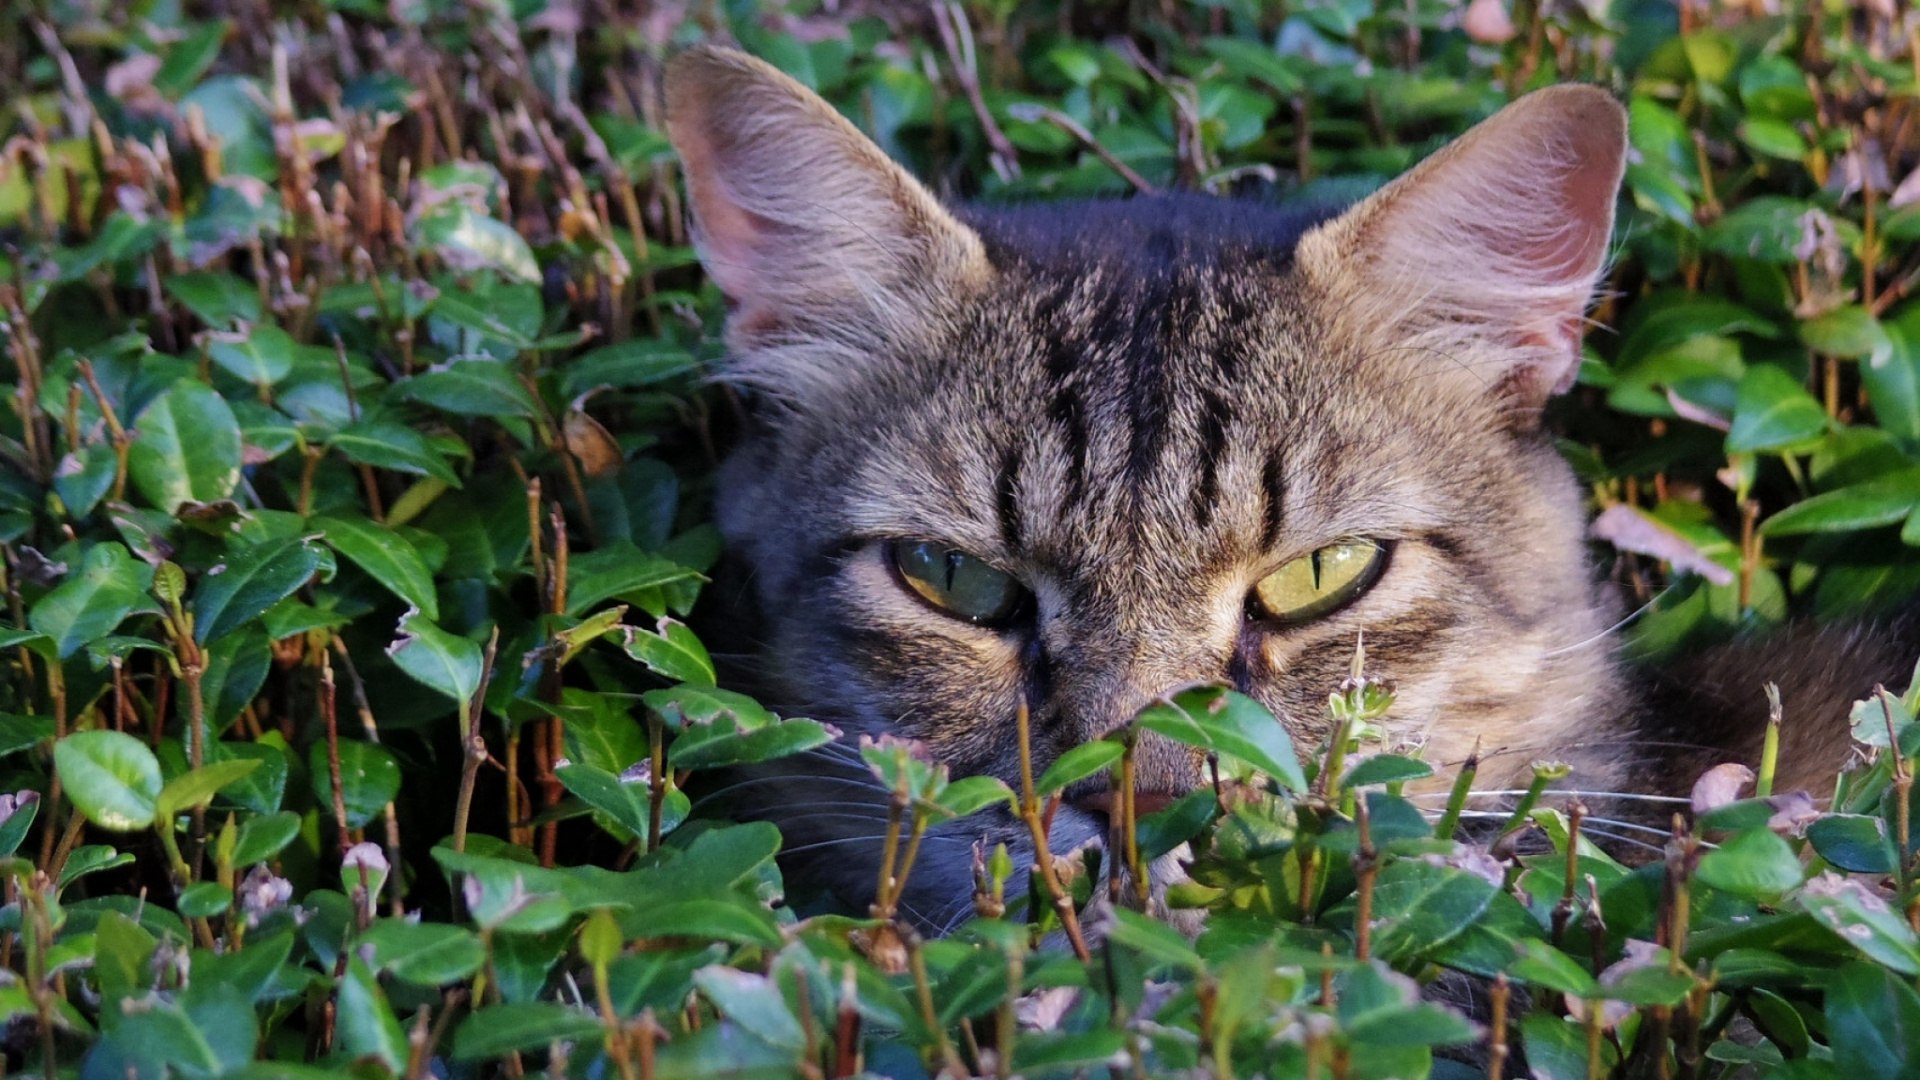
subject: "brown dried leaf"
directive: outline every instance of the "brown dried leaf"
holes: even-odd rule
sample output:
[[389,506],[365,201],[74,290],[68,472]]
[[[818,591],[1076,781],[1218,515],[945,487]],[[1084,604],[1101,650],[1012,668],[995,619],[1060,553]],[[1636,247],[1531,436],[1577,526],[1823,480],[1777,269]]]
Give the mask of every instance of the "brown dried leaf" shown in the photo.
[[576,408],[569,410],[564,419],[563,434],[567,448],[580,462],[583,469],[591,477],[599,478],[618,471],[625,461],[618,443],[604,427],[584,411]]
[[1697,816],[1738,800],[1745,787],[1754,781],[1755,775],[1752,769],[1741,763],[1723,763],[1708,770],[1696,781],[1691,794],[1691,810]]
[[1590,528],[1591,536],[1612,543],[1617,549],[1648,555],[1669,563],[1674,569],[1698,574],[1714,585],[1730,585],[1735,579],[1733,573],[1709,559],[1686,537],[1636,507],[1622,503],[1608,508],[1597,517]]
[[1502,44],[1512,39],[1517,32],[1502,0],[1471,0],[1462,19],[1462,27],[1471,40],[1481,44]]

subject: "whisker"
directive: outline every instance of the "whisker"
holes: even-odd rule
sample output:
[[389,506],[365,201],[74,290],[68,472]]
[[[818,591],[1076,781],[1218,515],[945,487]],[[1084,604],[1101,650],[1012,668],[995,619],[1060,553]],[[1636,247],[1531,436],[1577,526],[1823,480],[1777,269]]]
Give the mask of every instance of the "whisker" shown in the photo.
[[1604,825],[1613,828],[1621,828],[1658,836],[1665,838],[1671,835],[1671,830],[1616,819],[1597,817],[1583,818],[1583,829],[1594,824]]
[[[852,843],[877,843],[884,842],[885,834],[870,834],[868,835],[836,838],[783,849],[780,854],[790,855],[821,848]],[[923,843],[950,843],[971,847],[971,841],[963,838],[947,837],[928,833],[923,838]]]
[[[1584,829],[1583,833],[1587,835],[1596,836],[1645,851],[1657,855],[1664,854],[1664,848],[1647,843],[1637,839],[1597,829]],[[1717,845],[1704,845],[1710,847]]]
[[[796,777],[789,775],[777,775],[751,778],[733,783],[706,794],[692,804],[692,809],[698,809],[714,799],[742,789],[761,785],[792,782]],[[803,777],[807,784],[824,782],[841,784],[858,788],[879,797],[875,801],[882,801],[887,793],[872,782],[827,775],[809,775]]]
[[[1542,792],[1543,796],[1557,795],[1580,797],[1628,799],[1640,801],[1690,805],[1691,799],[1671,796],[1645,795],[1636,793],[1570,789],[1549,789]],[[1500,789],[1496,790],[1473,790],[1468,792],[1468,798],[1487,797],[1517,797],[1527,794],[1526,789]],[[1450,797],[1451,792],[1435,791],[1413,793],[1403,797],[1411,799],[1432,798],[1445,799]]]
[[1652,608],[1677,587],[1677,581],[1665,588],[1611,626],[1583,640],[1544,653],[1542,658],[1551,658],[1570,653],[1597,643],[1621,631]]

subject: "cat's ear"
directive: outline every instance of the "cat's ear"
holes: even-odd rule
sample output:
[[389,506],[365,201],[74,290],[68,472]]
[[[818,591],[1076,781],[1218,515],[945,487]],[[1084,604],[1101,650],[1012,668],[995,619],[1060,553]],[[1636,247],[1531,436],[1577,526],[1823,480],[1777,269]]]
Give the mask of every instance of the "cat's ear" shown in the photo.
[[1301,271],[1327,294],[1338,333],[1368,350],[1461,369],[1524,417],[1533,417],[1550,396],[1570,388],[1578,371],[1584,314],[1606,262],[1626,146],[1626,113],[1610,95],[1595,86],[1565,85],[1537,91],[1518,100],[1301,242],[1298,255]]
[[990,272],[978,236],[952,217],[934,197],[818,95],[763,61],[734,50],[701,46],[678,55],[664,74],[668,132],[685,168],[699,253],[710,276],[736,305],[732,331],[749,337],[805,335],[810,328],[861,325],[874,330],[914,318],[919,300]]

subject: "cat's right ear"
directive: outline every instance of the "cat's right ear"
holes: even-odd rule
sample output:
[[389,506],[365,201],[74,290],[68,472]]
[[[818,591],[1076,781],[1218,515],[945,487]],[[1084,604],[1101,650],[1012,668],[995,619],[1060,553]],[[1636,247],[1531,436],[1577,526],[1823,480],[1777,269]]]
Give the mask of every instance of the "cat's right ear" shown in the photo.
[[942,208],[939,201],[818,95],[772,66],[736,50],[705,46],[684,51],[669,64],[665,76],[668,134],[683,163],[699,252],[710,276],[736,306],[730,329],[737,343],[802,338],[817,330],[843,337],[851,326],[883,332],[909,328],[928,300],[991,273],[979,238]]
[[1335,315],[1333,331],[1367,353],[1434,367],[1436,376],[1458,375],[1466,391],[1495,395],[1520,425],[1531,424],[1549,397],[1570,388],[1578,371],[1585,312],[1605,266],[1627,143],[1626,112],[1607,92],[1592,86],[1564,85],[1539,90],[1514,102],[1364,201],[1302,240],[1297,257],[1304,275],[1326,293]]

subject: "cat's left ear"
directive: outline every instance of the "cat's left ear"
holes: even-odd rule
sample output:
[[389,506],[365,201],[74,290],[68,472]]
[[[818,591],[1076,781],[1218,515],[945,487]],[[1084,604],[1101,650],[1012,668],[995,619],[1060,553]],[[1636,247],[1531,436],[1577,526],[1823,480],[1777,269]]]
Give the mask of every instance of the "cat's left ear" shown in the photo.
[[[848,342],[853,336],[910,333],[939,299],[989,277],[991,270],[978,237],[946,211],[938,200],[818,95],[765,62],[734,50],[701,45],[684,51],[667,68],[664,85],[669,136],[684,165],[698,248],[707,271],[736,307],[728,327],[736,345],[821,337]],[[805,371],[778,372],[779,381],[791,382]]]
[[1498,396],[1522,423],[1531,423],[1549,397],[1570,388],[1578,372],[1584,315],[1606,261],[1626,147],[1626,113],[1608,93],[1594,86],[1566,85],[1539,90],[1518,100],[1344,214],[1303,239],[1297,252],[1301,272],[1336,311],[1334,333],[1367,351],[1415,356],[1414,363],[1446,364]]

